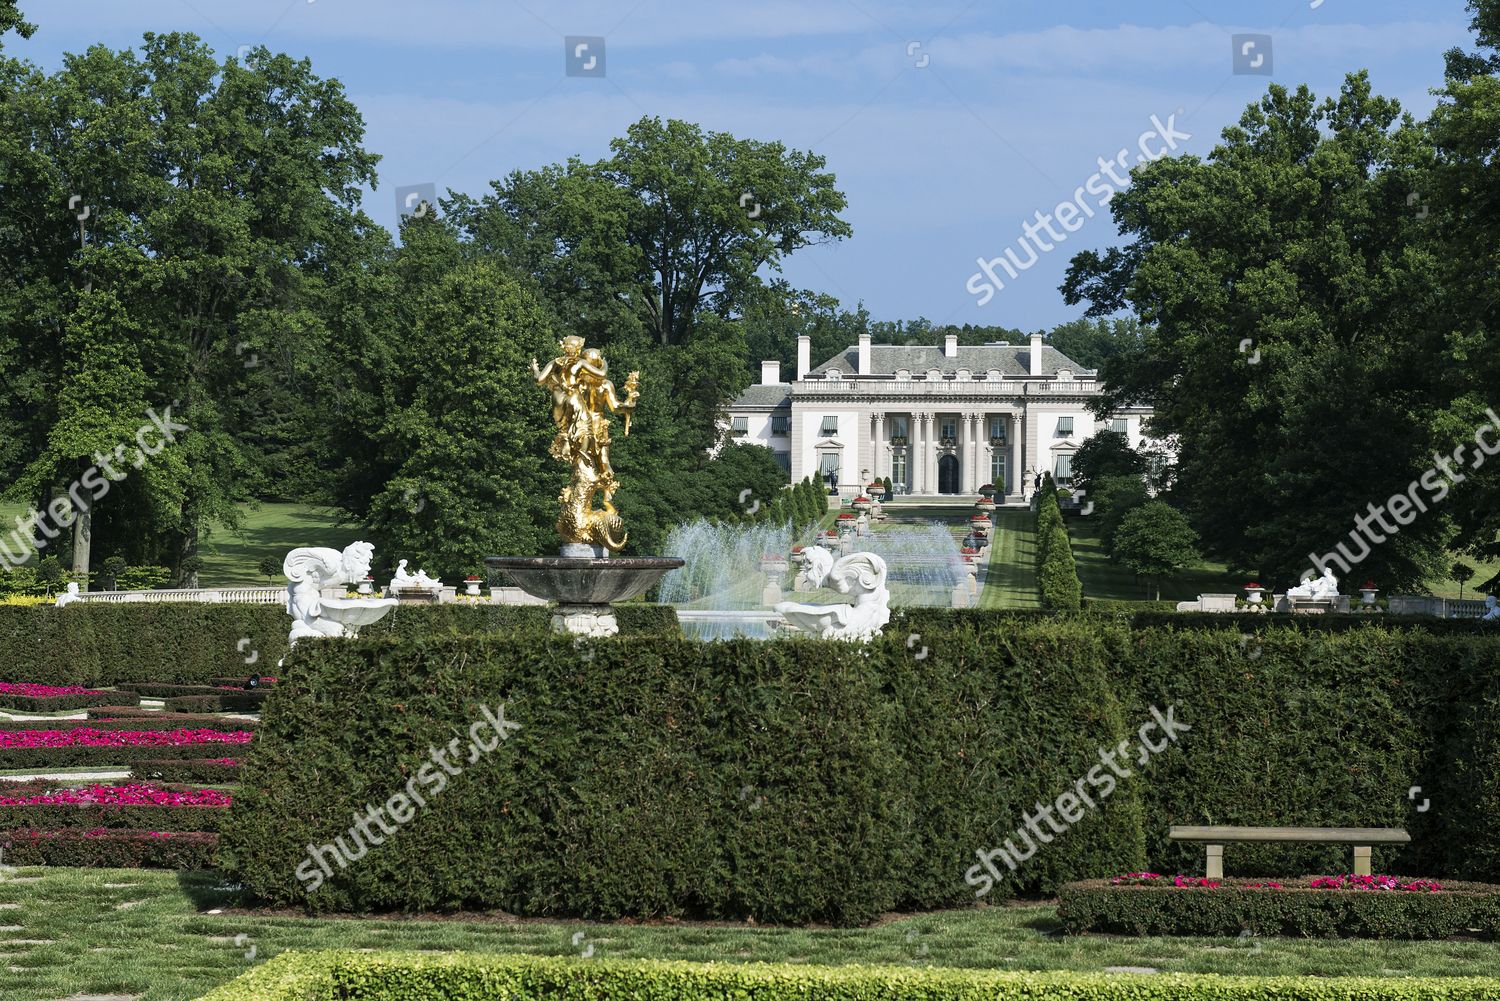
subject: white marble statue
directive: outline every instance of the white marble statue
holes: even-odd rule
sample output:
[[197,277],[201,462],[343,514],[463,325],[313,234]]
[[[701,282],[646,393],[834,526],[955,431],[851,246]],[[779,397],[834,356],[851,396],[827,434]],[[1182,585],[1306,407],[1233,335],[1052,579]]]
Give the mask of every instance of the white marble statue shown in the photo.
[[1300,585],[1289,589],[1285,596],[1289,598],[1335,599],[1340,596],[1338,579],[1333,573],[1332,568],[1324,567],[1322,576],[1318,578],[1310,578]]
[[1485,613],[1482,617],[1482,621],[1500,621],[1500,604],[1495,595],[1491,594],[1486,597],[1485,602]]
[[386,590],[387,595],[392,595],[403,589],[413,588],[417,586],[417,578],[408,573],[406,569],[408,563],[407,559],[401,559],[398,564],[396,571]]
[[285,609],[295,620],[289,636],[291,646],[304,637],[324,638],[356,635],[360,627],[378,619],[397,603],[392,599],[374,599],[324,598],[321,591],[326,586],[355,583],[368,574],[373,556],[373,546],[364,542],[354,542],[342,552],[330,548],[310,547],[293,550],[284,560],[283,569],[288,581]]
[[854,595],[853,603],[815,604],[780,602],[773,607],[795,630],[822,638],[866,641],[879,634],[890,618],[886,563],[881,557],[872,553],[858,552],[844,556],[836,561],[827,549],[813,545],[805,549],[807,583],[815,587],[829,586],[840,593]]
[[419,569],[415,577],[411,586],[432,592],[439,592],[442,588],[442,584],[440,580],[433,579],[426,574],[424,569]]
[[80,599],[78,582],[69,582],[65,593],[58,595],[55,601],[55,607],[63,607]]

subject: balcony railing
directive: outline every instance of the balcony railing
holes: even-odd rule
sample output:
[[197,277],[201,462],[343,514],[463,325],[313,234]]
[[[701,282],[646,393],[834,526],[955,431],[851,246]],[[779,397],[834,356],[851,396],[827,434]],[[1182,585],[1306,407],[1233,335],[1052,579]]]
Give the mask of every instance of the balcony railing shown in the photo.
[[793,395],[859,395],[913,397],[1067,396],[1092,395],[1101,391],[1101,385],[1096,379],[1077,379],[1069,381],[1049,381],[985,380],[928,382],[924,380],[901,381],[864,379],[824,380],[812,379],[793,383]]

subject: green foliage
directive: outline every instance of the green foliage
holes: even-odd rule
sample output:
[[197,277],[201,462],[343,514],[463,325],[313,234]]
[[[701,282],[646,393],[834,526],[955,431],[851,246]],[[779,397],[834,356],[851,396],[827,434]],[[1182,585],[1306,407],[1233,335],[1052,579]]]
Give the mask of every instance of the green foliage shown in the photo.
[[257,565],[257,572],[268,579],[274,579],[281,575],[283,567],[283,559],[273,556],[268,556],[261,559]]
[[[1470,322],[1433,315],[1446,283],[1434,239],[1446,225],[1407,200],[1412,191],[1426,192],[1434,153],[1423,129],[1400,111],[1398,103],[1372,94],[1367,74],[1350,74],[1338,94],[1320,103],[1307,88],[1271,85],[1207,157],[1166,157],[1133,172],[1131,184],[1109,204],[1126,246],[1074,256],[1063,290],[1070,304],[1088,300],[1096,317],[1130,307],[1147,325],[1138,345],[1104,360],[1102,373],[1109,392],[1100,409],[1131,402],[1153,406],[1152,432],[1179,444],[1175,495],[1211,552],[1235,566],[1256,568],[1273,580],[1295,580],[1311,552],[1326,553],[1355,529],[1350,514],[1404,491],[1478,424],[1443,417],[1478,348],[1449,332],[1473,329]],[[1444,513],[1432,510],[1401,530],[1391,544],[1377,547],[1362,568],[1391,587],[1419,586],[1439,568],[1452,529]],[[1450,253],[1474,259],[1469,247],[1490,245],[1471,235]],[[1469,190],[1454,211],[1468,217],[1474,194]],[[1483,410],[1465,405],[1465,417]]]
[[150,837],[153,828],[135,830],[110,828],[101,834],[75,829],[43,837],[33,837],[31,832],[0,833],[5,835],[7,864],[27,866],[87,867],[121,869],[157,868],[176,870],[202,870],[212,868],[217,852],[217,835],[209,833],[180,832],[168,837]]
[[117,590],[147,590],[160,588],[168,582],[171,576],[171,569],[161,566],[127,566],[116,573],[115,581]]
[[767,1001],[1012,1001],[1041,998],[1063,1001],[1254,1001],[1295,998],[1299,1001],[1493,1001],[1500,996],[1500,980],[1477,977],[1385,978],[1288,977],[1163,974],[1150,977],[1034,970],[1010,971],[933,967],[743,963],[693,963],[680,961],[599,959],[353,951],[349,952],[284,953],[205,996],[201,1001],[339,1001],[348,997],[380,1001],[618,1001],[642,997],[660,1001],[701,1001],[704,997]]
[[0,0],[0,34],[13,29],[23,38],[29,38],[35,32],[35,25],[24,21],[22,13],[17,7],[17,0]]
[[[1087,626],[1041,623],[1018,628],[1012,642],[992,643],[975,631],[954,629],[924,637],[932,656],[915,661],[901,634],[872,643],[858,659],[839,644],[808,642],[573,641],[535,634],[300,646],[268,703],[225,847],[226,865],[263,898],[319,910],[422,910],[492,906],[527,915],[755,917],[755,921],[861,923],[891,908],[951,906],[974,898],[962,876],[977,850],[1016,826],[1039,799],[1051,800],[1128,732],[1109,688],[1106,645]],[[344,833],[354,805],[383,801],[443,744],[501,699],[521,730],[497,750],[469,764],[391,841],[310,894],[294,874],[308,848]],[[994,892],[1036,891],[1141,858],[1140,814],[1131,789],[1125,788]]]
[[227,785],[237,783],[239,775],[239,766],[225,763],[222,758],[184,758],[180,759],[161,759],[136,761],[131,766],[131,779],[135,782],[143,782],[201,784],[205,783]]
[[[1163,501],[1150,501],[1131,510],[1123,516],[1114,532],[1111,547],[1111,558],[1138,575],[1159,580],[1199,561],[1201,557],[1197,548],[1197,536],[1183,514]],[[1159,585],[1156,598],[1160,598]]]
[[1091,497],[1097,483],[1106,478],[1135,476],[1139,480],[1147,467],[1143,457],[1129,446],[1127,436],[1111,429],[1094,433],[1081,444],[1074,455],[1072,465],[1074,486],[1088,490]]
[[1101,879],[1064,886],[1059,891],[1059,919],[1069,934],[1090,932],[1135,935],[1350,937],[1374,939],[1445,939],[1457,937],[1500,938],[1500,886],[1444,881],[1441,892],[1342,890],[1309,890],[1303,878],[1281,878],[1282,889],[1246,886],[1251,880],[1227,880],[1217,888],[1180,888],[1169,886],[1115,886]]
[[[160,684],[201,684],[213,677],[241,675],[248,671],[247,658],[254,657],[257,665],[273,664],[287,654],[287,616],[281,605],[182,603],[121,603],[117,604],[75,604],[66,608],[0,606],[0,658],[9,680],[40,684],[101,686],[138,681],[143,675]],[[445,604],[399,608],[361,633],[366,636],[442,635],[516,629],[546,634],[550,627],[550,609],[539,606]],[[640,637],[679,635],[673,608],[629,602],[616,609],[622,633]]]
[[1082,585],[1077,573],[1076,563],[1058,500],[1058,492],[1049,473],[1044,476],[1042,489],[1037,500],[1036,550],[1038,587],[1043,608],[1055,611],[1077,611],[1080,607],[1082,596]]

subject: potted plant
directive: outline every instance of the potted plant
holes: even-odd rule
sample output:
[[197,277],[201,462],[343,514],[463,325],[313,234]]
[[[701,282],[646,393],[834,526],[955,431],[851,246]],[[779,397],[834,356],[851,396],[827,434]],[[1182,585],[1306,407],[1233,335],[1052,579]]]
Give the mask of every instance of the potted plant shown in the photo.
[[1366,607],[1374,607],[1378,590],[1374,581],[1371,579],[1364,582],[1360,589],[1362,601],[1362,605]]
[[1245,587],[1248,603],[1253,606],[1261,604],[1263,600],[1264,588],[1256,582],[1250,582]]
[[854,498],[851,505],[855,512],[862,514],[866,514],[871,511],[873,504],[872,500],[869,496],[861,495]]
[[466,595],[475,596],[480,596],[480,586],[483,580],[478,576],[470,573],[464,580]]
[[999,492],[993,483],[988,483],[983,485],[979,489],[980,494],[986,501],[993,501]]

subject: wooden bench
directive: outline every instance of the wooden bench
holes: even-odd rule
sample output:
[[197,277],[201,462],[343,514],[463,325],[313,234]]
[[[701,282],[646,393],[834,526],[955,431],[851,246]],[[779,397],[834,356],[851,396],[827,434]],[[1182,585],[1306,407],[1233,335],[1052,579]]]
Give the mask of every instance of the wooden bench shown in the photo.
[[1373,845],[1407,844],[1412,839],[1404,829],[1383,828],[1240,827],[1236,826],[1174,826],[1169,829],[1169,840],[1205,843],[1207,852],[1205,877],[1213,879],[1223,879],[1223,848],[1225,843],[1294,843],[1353,844],[1353,874],[1371,875],[1371,853]]

